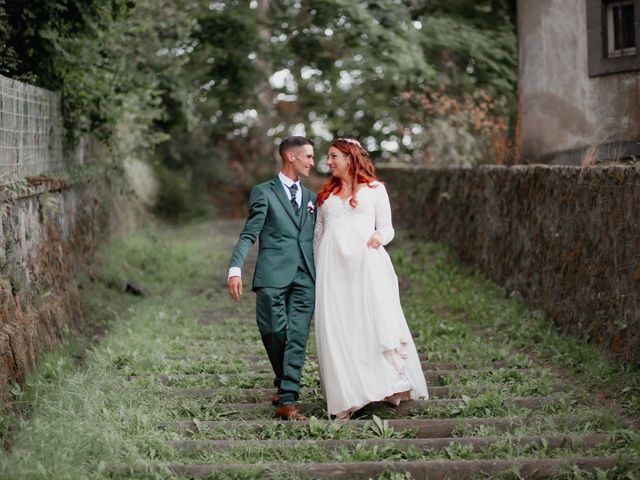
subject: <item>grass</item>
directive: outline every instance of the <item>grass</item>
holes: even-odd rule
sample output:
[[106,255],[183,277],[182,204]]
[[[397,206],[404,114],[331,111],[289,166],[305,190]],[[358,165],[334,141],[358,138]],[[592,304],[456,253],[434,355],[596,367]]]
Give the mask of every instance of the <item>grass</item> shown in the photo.
[[[30,414],[9,441],[12,445],[11,452],[0,458],[0,478],[108,478],[107,466],[114,464],[146,464],[162,455],[172,457],[166,434],[153,427],[155,422],[166,415],[167,399],[161,397],[144,382],[130,381],[131,376],[144,372],[161,372],[165,370],[164,349],[166,343],[197,327],[213,331],[215,326],[198,326],[198,315],[203,308],[212,306],[208,297],[219,296],[222,281],[214,282],[209,265],[214,267],[226,261],[227,247],[207,248],[226,241],[207,225],[181,230],[151,228],[104,248],[96,261],[97,282],[85,282],[84,295],[88,317],[100,316],[110,324],[110,331],[101,342],[85,351],[83,364],[78,366],[64,348],[45,356],[21,392],[17,392],[15,404],[28,403]],[[120,286],[130,278],[142,283],[152,293],[146,298],[136,299],[122,294]],[[198,287],[203,292],[196,296],[188,294]],[[189,237],[197,232],[197,239],[193,242]]]
[[291,440],[314,439],[327,439],[331,440],[342,439],[402,438],[416,438],[414,429],[396,430],[388,426],[383,426],[382,430],[377,427],[375,420],[370,420],[361,427],[356,427],[347,424],[334,422],[312,416],[308,424],[284,423],[269,423],[257,429],[253,428],[236,428],[232,430],[225,428],[208,428],[203,424],[196,428],[198,431],[193,433],[189,438],[196,439],[239,440],[257,439],[262,440]]
[[[640,449],[636,433],[624,429],[619,413],[562,398],[538,408],[526,410],[512,406],[510,396],[549,396],[558,380],[554,374],[557,365],[570,373],[580,386],[573,390],[588,398],[593,389],[604,389],[620,401],[631,415],[638,415],[639,372],[610,362],[597,349],[581,341],[562,336],[542,318],[532,316],[522,304],[507,297],[481,275],[450,261],[445,248],[399,237],[391,251],[402,284],[404,309],[419,350],[432,362],[453,362],[471,369],[483,367],[484,371],[444,374],[441,382],[464,394],[460,401],[448,406],[429,405],[413,414],[416,418],[446,418],[528,416],[531,421],[508,434],[497,433],[490,427],[458,427],[455,437],[499,435],[502,441],[480,453],[452,444],[445,452],[401,451],[396,448],[360,446],[331,453],[319,448],[294,449],[284,453],[276,448],[232,449],[223,452],[185,453],[172,449],[171,441],[186,437],[175,428],[158,429],[158,422],[193,421],[199,426],[190,439],[336,439],[413,438],[415,430],[396,431],[383,421],[394,412],[385,407],[367,409],[361,417],[370,420],[362,427],[328,421],[322,400],[316,361],[310,359],[305,366],[304,384],[315,415],[308,424],[268,423],[262,428],[208,428],[201,422],[252,418],[271,419],[272,409],[267,407],[248,412],[229,410],[225,403],[242,401],[241,388],[273,388],[267,365],[245,355],[265,355],[253,319],[254,303],[250,293],[237,305],[226,296],[225,267],[235,239],[222,223],[196,223],[178,228],[151,226],[102,249],[83,289],[86,316],[98,341],[90,345],[79,336],[68,336],[66,343],[43,357],[25,385],[13,387],[14,404],[0,416],[0,426],[6,450],[0,457],[0,478],[111,479],[114,465],[136,466],[136,478],[166,478],[171,475],[154,465],[175,462],[235,462],[376,461],[381,460],[543,457],[569,455],[637,455]],[[616,431],[622,435],[598,448],[554,450],[513,444],[512,437],[563,432],[583,433]],[[178,394],[176,388],[225,388],[214,398],[189,398]],[[129,279],[145,285],[150,294],[141,298],[123,294],[122,287]],[[556,414],[577,415],[580,421],[557,426],[544,418]],[[218,478],[262,478],[262,472],[226,473]],[[389,471],[382,478],[407,479],[405,474]],[[565,478],[592,478],[580,472],[567,471]],[[615,474],[639,475],[631,465]],[[510,365],[495,369],[490,362],[508,360]]]
[[517,437],[502,434],[501,439],[477,452],[469,445],[462,445],[453,441],[448,446],[441,450],[428,449],[424,450],[415,447],[403,448],[392,445],[383,446],[358,443],[354,448],[340,447],[333,449],[327,449],[317,445],[301,444],[297,446],[275,447],[266,447],[258,445],[248,448],[228,448],[214,452],[194,452],[183,457],[197,464],[275,463],[332,462],[383,461],[418,460],[480,460],[490,458],[515,459],[520,458],[546,458],[550,456],[556,458],[571,457],[577,454],[592,457],[609,455],[614,448],[620,457],[633,455],[635,439],[622,436],[615,437],[595,448],[572,447],[552,448],[544,441],[537,444],[517,444]]
[[405,289],[403,300],[406,315],[414,330],[420,332],[419,349],[425,351],[432,349],[442,350],[459,348],[462,340],[466,352],[479,351],[490,357],[504,358],[505,351],[524,354],[540,363],[563,369],[586,391],[598,390],[606,393],[621,404],[630,416],[640,417],[640,369],[612,361],[596,346],[577,338],[563,335],[544,316],[531,313],[522,302],[506,297],[502,289],[489,281],[483,274],[450,261],[447,250],[438,245],[428,244],[405,237],[401,242],[402,248],[394,250],[393,258],[399,275],[406,279],[409,286]]

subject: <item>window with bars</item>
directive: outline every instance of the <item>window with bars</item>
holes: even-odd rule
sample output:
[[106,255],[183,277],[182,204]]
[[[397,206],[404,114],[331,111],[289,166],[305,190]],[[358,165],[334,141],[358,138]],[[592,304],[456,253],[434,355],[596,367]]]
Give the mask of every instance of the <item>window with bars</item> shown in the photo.
[[588,63],[590,76],[595,76],[640,70],[640,0],[587,0]]

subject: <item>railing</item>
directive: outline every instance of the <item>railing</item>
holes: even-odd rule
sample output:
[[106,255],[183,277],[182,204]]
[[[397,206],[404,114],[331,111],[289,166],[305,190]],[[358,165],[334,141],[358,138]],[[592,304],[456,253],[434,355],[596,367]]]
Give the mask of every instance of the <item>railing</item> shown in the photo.
[[63,128],[62,124],[60,94],[17,81],[0,75],[0,180],[11,177],[36,175],[45,172],[58,171],[67,167],[62,145]]

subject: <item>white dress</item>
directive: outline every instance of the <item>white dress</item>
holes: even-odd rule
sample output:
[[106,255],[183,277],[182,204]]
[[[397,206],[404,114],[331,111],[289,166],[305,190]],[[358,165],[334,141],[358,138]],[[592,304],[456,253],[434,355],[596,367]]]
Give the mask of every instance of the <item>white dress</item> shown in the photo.
[[388,244],[394,236],[389,199],[384,184],[374,181],[370,186],[364,185],[358,189],[356,208],[332,194],[318,210],[314,241],[316,272],[315,328],[321,384],[327,403],[328,414],[342,417],[374,401],[380,401],[392,394],[409,390],[412,399],[428,398],[428,392],[420,361],[400,304],[398,281],[389,255],[382,246],[377,249],[367,247],[368,240],[376,230],[382,235],[382,245]]

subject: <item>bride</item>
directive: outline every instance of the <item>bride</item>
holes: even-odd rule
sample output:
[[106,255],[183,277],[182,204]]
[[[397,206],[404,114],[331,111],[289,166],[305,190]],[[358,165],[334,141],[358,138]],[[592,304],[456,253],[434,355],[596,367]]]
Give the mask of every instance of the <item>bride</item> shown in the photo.
[[317,196],[318,212],[314,240],[317,278],[316,285],[315,327],[321,383],[327,402],[328,413],[339,418],[347,418],[354,412],[371,402],[384,400],[396,406],[402,401],[429,397],[420,361],[400,304],[397,276],[384,246],[394,237],[389,199],[384,185],[376,179],[374,168],[367,152],[356,139],[338,138],[332,142],[328,152],[328,165],[333,175]]

